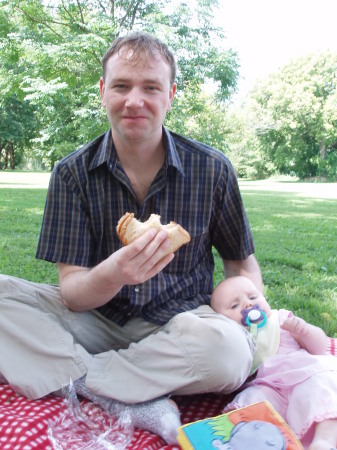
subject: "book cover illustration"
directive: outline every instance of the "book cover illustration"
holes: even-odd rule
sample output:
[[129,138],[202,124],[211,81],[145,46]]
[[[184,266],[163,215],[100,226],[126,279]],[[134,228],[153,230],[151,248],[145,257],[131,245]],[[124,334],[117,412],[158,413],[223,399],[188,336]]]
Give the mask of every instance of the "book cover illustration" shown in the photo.
[[258,403],[214,417],[193,422],[180,427],[178,437],[178,442],[183,450],[212,450],[216,449],[227,450],[270,450],[271,446],[275,450],[303,450],[302,445],[294,433],[279,414],[274,409],[268,401]]

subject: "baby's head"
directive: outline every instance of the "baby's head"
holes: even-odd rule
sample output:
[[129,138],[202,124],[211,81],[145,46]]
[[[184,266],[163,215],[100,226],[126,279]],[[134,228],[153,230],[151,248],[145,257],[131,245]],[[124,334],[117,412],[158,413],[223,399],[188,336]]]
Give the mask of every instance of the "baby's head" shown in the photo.
[[211,307],[217,312],[241,324],[242,317],[242,310],[249,309],[256,305],[269,317],[271,309],[263,294],[259,291],[251,280],[242,276],[237,276],[228,278],[221,282],[215,289],[211,298]]

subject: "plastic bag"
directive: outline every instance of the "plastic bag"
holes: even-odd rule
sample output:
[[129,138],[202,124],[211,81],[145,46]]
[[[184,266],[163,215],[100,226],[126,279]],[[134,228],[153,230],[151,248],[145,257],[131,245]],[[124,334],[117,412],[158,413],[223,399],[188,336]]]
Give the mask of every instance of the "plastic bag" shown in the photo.
[[133,437],[134,429],[129,411],[127,406],[120,412],[119,417],[109,415],[100,408],[92,403],[83,403],[82,406],[78,400],[72,381],[65,391],[64,389],[65,402],[67,406],[66,411],[57,419],[49,424],[48,429],[48,436],[53,446],[54,450],[124,450],[130,443]]

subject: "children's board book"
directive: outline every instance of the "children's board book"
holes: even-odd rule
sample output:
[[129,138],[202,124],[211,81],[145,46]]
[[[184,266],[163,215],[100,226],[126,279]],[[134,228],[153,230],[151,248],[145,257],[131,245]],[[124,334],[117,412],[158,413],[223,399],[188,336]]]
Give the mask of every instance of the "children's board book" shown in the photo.
[[217,416],[183,425],[179,429],[178,442],[183,450],[212,450],[216,449],[227,450],[272,450],[303,450],[303,447],[293,431],[280,415],[276,411],[268,401],[261,402]]

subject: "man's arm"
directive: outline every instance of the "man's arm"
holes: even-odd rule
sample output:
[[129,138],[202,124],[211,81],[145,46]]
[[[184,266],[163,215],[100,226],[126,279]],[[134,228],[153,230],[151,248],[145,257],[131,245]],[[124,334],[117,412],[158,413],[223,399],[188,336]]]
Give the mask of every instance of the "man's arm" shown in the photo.
[[175,257],[172,253],[164,256],[170,243],[166,233],[162,231],[158,232],[153,228],[145,233],[132,243],[120,249],[114,253],[108,258],[95,267],[88,268],[60,263],[57,264],[61,291],[64,304],[70,309],[76,311],[82,311],[96,308],[103,305],[112,299],[121,289],[125,285],[134,285],[143,283],[157,274]]
[[252,280],[255,285],[260,292],[263,293],[263,284],[261,272],[259,265],[254,255],[250,255],[247,259],[241,260],[223,260],[226,278],[234,276],[244,276]]

